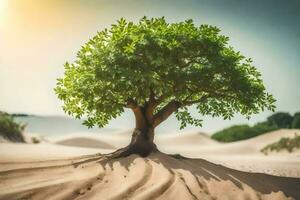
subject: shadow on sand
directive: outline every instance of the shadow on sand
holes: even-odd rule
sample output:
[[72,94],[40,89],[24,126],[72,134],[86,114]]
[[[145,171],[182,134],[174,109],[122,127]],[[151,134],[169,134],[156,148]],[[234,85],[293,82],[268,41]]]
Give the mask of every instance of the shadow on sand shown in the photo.
[[[286,177],[282,177],[276,176],[260,173],[253,173],[240,171],[236,170],[220,165],[212,163],[203,159],[196,159],[186,158],[179,155],[169,155],[161,153],[155,153],[146,158],[152,160],[158,164],[162,165],[167,169],[174,171],[179,170],[183,170],[191,172],[195,176],[202,177],[209,181],[212,179],[218,181],[230,181],[241,190],[244,190],[243,185],[244,184],[248,185],[253,189],[263,194],[269,194],[273,192],[275,193],[281,191],[288,197],[291,197],[295,199],[300,199],[300,178]],[[113,169],[114,162],[119,162],[121,166],[125,168],[129,171],[129,167],[133,164],[133,160],[137,158],[132,156],[125,159],[111,160],[105,163],[109,165]]]

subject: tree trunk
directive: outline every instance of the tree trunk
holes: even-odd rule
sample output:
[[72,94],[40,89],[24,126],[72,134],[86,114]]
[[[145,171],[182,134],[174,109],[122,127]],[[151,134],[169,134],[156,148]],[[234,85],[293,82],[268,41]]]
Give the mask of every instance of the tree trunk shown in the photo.
[[148,128],[142,130],[136,129],[133,132],[130,144],[129,145],[132,150],[134,154],[137,154],[144,157],[148,155],[152,152],[156,150],[156,146],[153,141],[154,137],[154,129],[150,127],[146,127]]
[[131,141],[129,145],[116,151],[112,153],[112,158],[126,157],[132,154],[136,154],[141,156],[144,157],[148,156],[149,154],[153,152],[158,151],[153,141],[153,133],[154,135],[153,128],[151,131],[150,129],[144,130],[134,129],[132,136]]
[[113,153],[113,157],[115,158],[128,156],[132,154],[137,154],[143,157],[149,156],[148,155],[152,152],[157,151],[156,145],[155,145],[153,141],[154,139],[154,128],[151,121],[148,120],[145,113],[141,107],[137,107],[137,108],[132,109],[135,115],[136,122],[136,126],[133,132],[130,144],[124,148],[120,149]]

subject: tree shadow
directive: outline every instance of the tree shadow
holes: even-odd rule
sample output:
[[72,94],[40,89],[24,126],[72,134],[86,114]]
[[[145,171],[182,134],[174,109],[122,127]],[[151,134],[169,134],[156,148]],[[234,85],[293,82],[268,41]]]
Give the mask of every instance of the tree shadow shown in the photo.
[[[226,181],[230,181],[241,190],[244,190],[243,185],[244,184],[248,185],[253,189],[263,194],[269,194],[273,192],[275,193],[281,191],[287,196],[296,199],[300,199],[300,178],[284,177],[275,176],[261,173],[257,173],[245,172],[236,170],[217,164],[201,159],[186,158],[182,156],[178,155],[169,155],[162,153],[154,153],[145,158],[146,161],[148,159],[162,165],[170,170],[184,170],[188,171],[195,176],[202,177],[207,180]],[[128,157],[103,161],[101,161],[101,165],[109,167],[113,170],[115,162],[119,162],[121,166],[125,168],[129,171],[130,166],[134,164],[134,160],[140,156],[133,155]]]

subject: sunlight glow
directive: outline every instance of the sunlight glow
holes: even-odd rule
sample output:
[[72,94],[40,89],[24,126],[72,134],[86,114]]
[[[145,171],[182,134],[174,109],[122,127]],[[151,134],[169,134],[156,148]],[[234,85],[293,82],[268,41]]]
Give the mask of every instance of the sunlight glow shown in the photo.
[[0,0],[0,11],[2,12],[4,10],[6,3],[7,0]]
[[8,0],[0,0],[0,21],[1,23],[4,19],[4,15],[6,7],[7,1]]

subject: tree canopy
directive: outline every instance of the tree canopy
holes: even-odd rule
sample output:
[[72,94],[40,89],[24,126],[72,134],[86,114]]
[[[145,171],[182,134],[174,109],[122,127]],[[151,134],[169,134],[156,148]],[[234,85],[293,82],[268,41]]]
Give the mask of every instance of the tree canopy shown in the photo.
[[65,112],[78,118],[86,117],[84,124],[90,127],[94,125],[104,126],[112,119],[120,115],[125,109],[138,105],[144,107],[152,103],[156,105],[152,107],[152,116],[154,128],[175,111],[177,119],[181,122],[181,129],[188,124],[201,125],[201,120],[190,115],[188,106],[194,105],[200,115],[220,116],[227,120],[236,113],[240,113],[248,117],[265,109],[274,110],[274,98],[267,93],[260,74],[253,65],[251,58],[246,58],[228,44],[229,38],[221,34],[219,28],[205,24],[198,26],[191,20],[175,23],[169,23],[163,18],[149,18],[144,17],[137,23],[129,22],[122,18],[109,28],[99,32],[83,46],[77,54],[77,59],[72,63],[65,63],[65,76],[58,80],[55,90],[59,98],[65,102],[63,108]]

